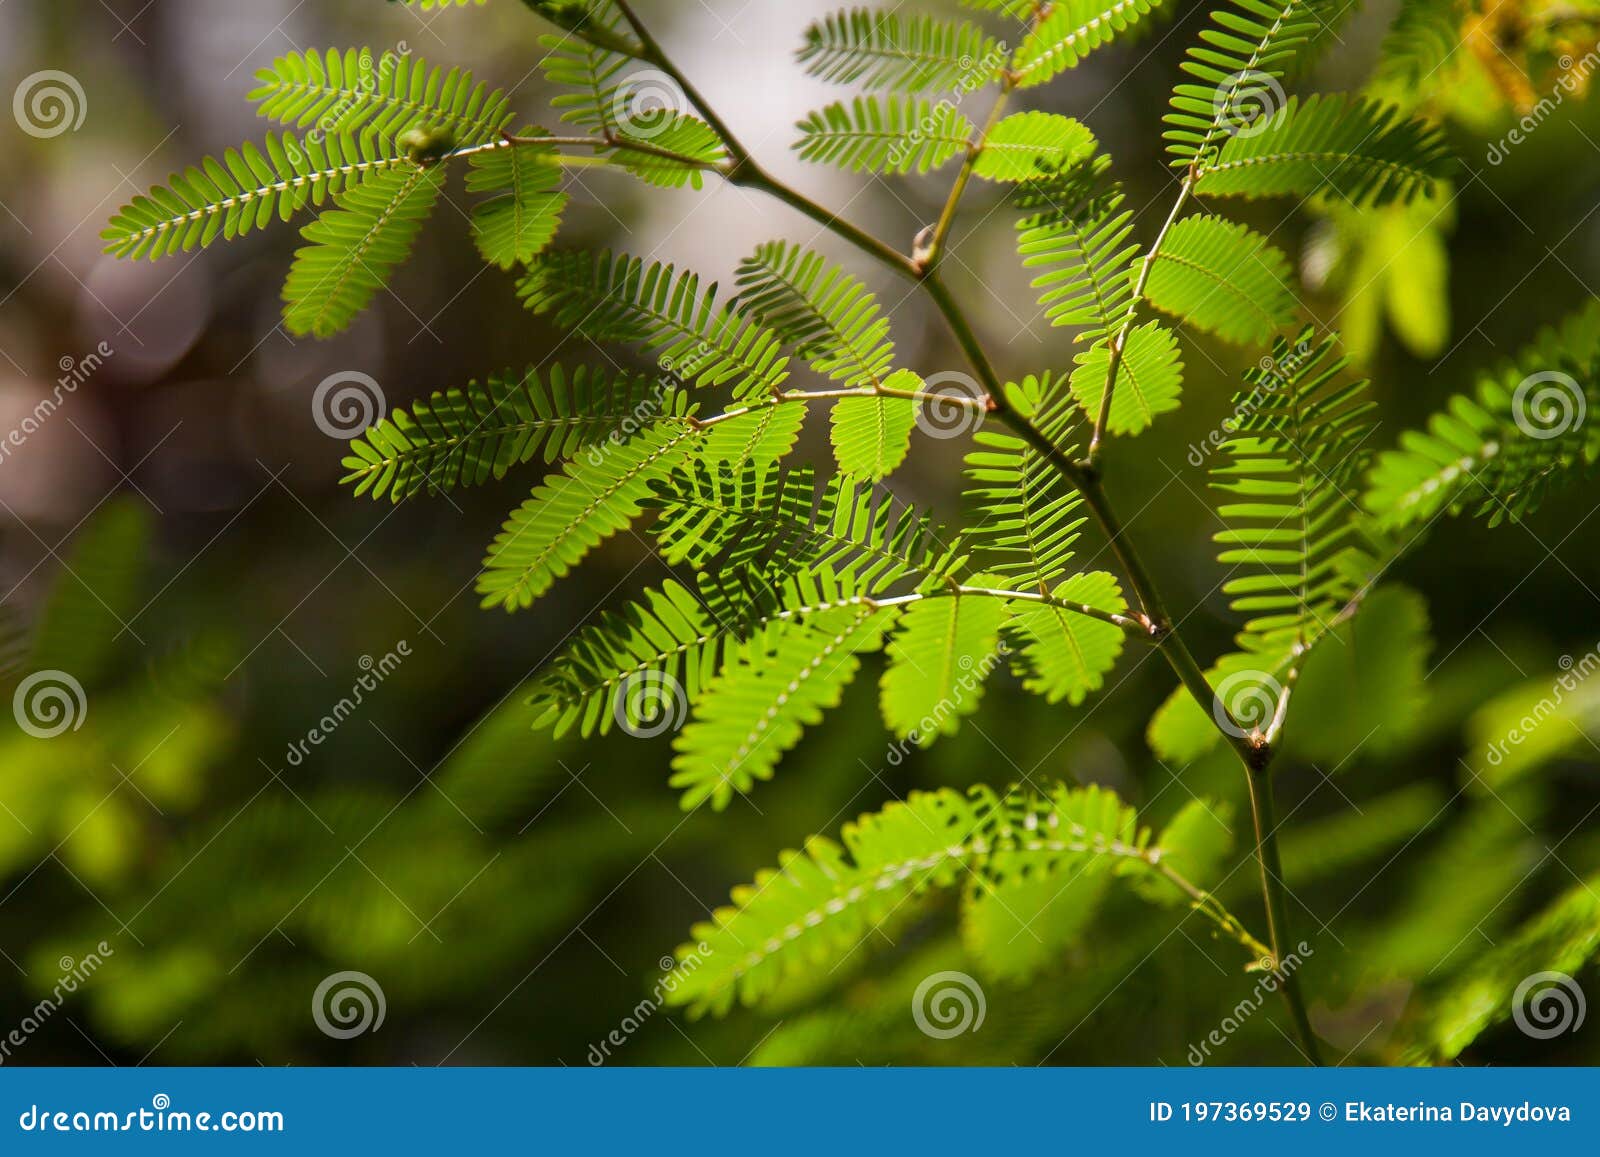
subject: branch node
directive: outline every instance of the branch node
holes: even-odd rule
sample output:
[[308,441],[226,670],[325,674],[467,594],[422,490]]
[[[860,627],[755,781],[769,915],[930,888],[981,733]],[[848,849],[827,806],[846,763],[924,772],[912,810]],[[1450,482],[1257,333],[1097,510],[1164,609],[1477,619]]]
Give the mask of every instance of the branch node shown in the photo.
[[1255,775],[1265,775],[1275,754],[1275,749],[1266,735],[1258,729],[1246,737],[1247,753],[1247,761],[1250,772]]
[[937,225],[928,225],[919,230],[915,235],[912,242],[911,263],[919,276],[925,276],[932,268],[935,262],[936,252]]

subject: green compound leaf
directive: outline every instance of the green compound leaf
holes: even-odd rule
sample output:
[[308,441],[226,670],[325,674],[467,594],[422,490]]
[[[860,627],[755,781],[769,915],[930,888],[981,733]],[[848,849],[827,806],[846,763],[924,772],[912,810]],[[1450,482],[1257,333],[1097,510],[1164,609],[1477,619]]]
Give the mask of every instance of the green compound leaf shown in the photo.
[[923,599],[906,608],[888,648],[889,662],[880,685],[880,703],[886,725],[898,738],[909,738],[926,747],[941,735],[954,735],[962,718],[976,711],[986,678],[998,664],[999,636],[1009,614],[1007,601],[993,597],[960,594]]
[[[734,889],[731,905],[690,931],[696,942],[678,949],[679,966],[666,990],[670,1004],[688,1006],[692,1013],[726,1014],[735,1004],[756,1005],[801,970],[827,969],[856,951],[883,924],[939,889],[960,889],[968,909],[1021,880],[1045,875],[1059,885],[1086,872],[1146,874],[1160,854],[1129,808],[1104,789],[1055,787],[1046,796],[1017,792],[1002,796],[980,787],[966,796],[949,789],[916,793],[845,826],[840,844],[818,836],[807,841],[804,852],[784,854],[777,869],[760,873],[751,885]],[[1005,952],[1015,929],[978,917],[984,926],[972,930],[968,941],[983,955]],[[997,971],[1019,974],[1029,969],[1001,965]]]
[[[1113,668],[1127,639],[1120,627],[1052,605],[1018,601],[1013,606],[1008,633],[1015,652],[1012,666],[1022,678],[1024,687],[1053,704],[1065,700],[1074,707],[1103,685],[1105,675]],[[1072,576],[1050,592],[1054,598],[1118,614],[1127,613],[1127,603],[1115,578],[1106,572],[1087,572]]]
[[666,477],[691,453],[694,431],[686,425],[661,423],[627,440],[567,463],[565,469],[534,489],[532,496],[512,514],[490,548],[476,586],[484,607],[500,606],[509,611],[527,608],[606,537],[628,527],[639,514],[653,482]]
[[1404,118],[1397,108],[1350,96],[1339,94],[1289,100],[1281,109],[1265,113],[1259,123],[1228,137],[1217,151],[1201,160],[1194,192],[1200,195],[1279,196],[1309,197],[1325,190],[1353,206],[1379,206],[1433,193],[1437,183],[1450,175],[1454,166],[1440,131],[1422,121]]
[[471,154],[466,182],[468,192],[497,194],[472,208],[473,239],[484,259],[504,270],[532,260],[553,241],[569,198],[560,191],[562,176],[553,147],[521,146]]
[[[974,508],[967,539],[980,550],[982,568],[1001,574],[1020,589],[1048,591],[1069,576],[1075,545],[1085,518],[1079,513],[1083,497],[1042,454],[1018,436],[984,428],[973,434],[974,450],[966,456],[967,495]],[[1021,413],[1033,415],[1045,397],[1057,391],[1050,378],[1030,378],[1008,391]]]
[[374,174],[335,197],[335,205],[302,230],[302,236],[311,243],[297,251],[283,290],[285,325],[292,334],[327,337],[344,329],[387,283],[394,270],[408,256],[422,225],[434,209],[444,177],[443,169],[410,165]]
[[[1022,87],[1042,85],[1068,69],[1076,67],[1091,51],[1110,42],[1136,25],[1159,7],[1160,0],[1057,0],[1048,6],[1047,13],[1021,45],[1012,66]],[[1019,19],[1026,19],[1034,5],[1018,4]]]
[[782,755],[799,741],[805,727],[818,723],[826,709],[835,706],[858,671],[861,655],[878,649],[884,632],[893,624],[896,611],[858,604],[829,607],[786,622],[769,652],[740,659],[710,685],[696,706],[695,715],[676,740],[672,786],[685,789],[681,804],[687,810],[709,801],[714,809],[723,810],[737,793],[749,793],[757,782],[770,779]]
[[[920,402],[900,397],[845,397],[835,402],[831,414],[831,439],[837,463],[842,473],[878,480],[888,476],[904,461],[909,452],[911,436]],[[922,389],[922,380],[909,370],[900,370],[891,375],[884,384],[885,389],[916,391]]]
[[1132,212],[1124,208],[1125,197],[1115,185],[1107,186],[1100,180],[1109,166],[1109,158],[1102,156],[1086,167],[1059,178],[1044,177],[1022,186],[1018,202],[1031,212],[1018,222],[1018,249],[1026,268],[1048,270],[1035,277],[1031,286],[1040,292],[1039,303],[1052,325],[1084,327],[1079,340],[1096,341],[1119,328],[1128,313],[1139,246],[1132,239]]
[[259,115],[302,130],[314,126],[322,133],[363,132],[396,140],[408,129],[420,126],[448,132],[458,147],[493,141],[512,119],[507,95],[482,83],[474,84],[471,72],[452,68],[448,72],[402,53],[387,52],[375,57],[369,48],[288,53],[255,74],[260,85],[248,95]]
[[865,88],[888,88],[906,92],[970,90],[995,80],[1006,61],[1001,44],[971,22],[943,20],[929,14],[853,9],[831,14],[808,27],[798,58],[808,75],[831,83],[860,85]]
[[865,481],[842,474],[830,478],[819,496],[810,466],[784,471],[774,465],[713,469],[703,460],[659,485],[649,505],[659,513],[651,531],[658,536],[662,556],[670,563],[704,567],[715,559],[730,569],[758,565],[777,575],[821,568],[859,588],[882,591],[906,578],[945,574],[956,562],[947,545],[956,535]]
[[692,592],[670,580],[618,612],[605,612],[596,623],[583,629],[560,655],[536,677],[530,701],[535,709],[534,726],[550,726],[558,736],[576,727],[584,737],[607,734],[616,723],[628,718],[626,702],[630,689],[664,688],[671,699],[673,687],[681,693],[683,705],[696,698],[743,644],[739,636],[727,630]]
[[1381,452],[1371,472],[1363,504],[1387,530],[1423,525],[1441,513],[1468,510],[1493,525],[1532,513],[1550,491],[1583,476],[1600,457],[1600,423],[1594,416],[1600,404],[1600,301],[1592,300],[1558,326],[1544,330],[1508,364],[1481,376],[1476,392],[1457,394],[1420,429],[1403,432],[1397,449]]
[[967,149],[977,130],[951,103],[890,95],[876,98],[856,97],[849,106],[838,102],[812,113],[798,124],[802,136],[796,147],[803,160],[834,165],[848,171],[887,174],[925,173],[945,164]]
[[1044,175],[1056,176],[1087,160],[1096,149],[1096,140],[1088,128],[1074,118],[1038,111],[1008,115],[988,132],[973,167],[975,175],[991,180],[1005,182],[1022,182]]
[[736,278],[741,292],[736,307],[785,338],[815,370],[849,386],[881,384],[891,368],[894,352],[887,319],[882,317],[876,297],[858,280],[806,248],[778,240],[765,244],[740,264]]
[[1191,47],[1181,68],[1202,83],[1182,83],[1174,89],[1164,135],[1174,167],[1195,170],[1209,162],[1220,147],[1237,133],[1253,131],[1262,116],[1269,116],[1285,103],[1281,81],[1296,67],[1308,45],[1337,18],[1340,7],[1336,0],[1234,0],[1211,14],[1215,26],[1202,30],[1199,43]]
[[681,379],[702,386],[732,385],[740,401],[772,395],[788,375],[778,335],[719,302],[717,284],[702,289],[697,273],[606,251],[553,251],[541,254],[517,286],[526,307],[536,314],[550,314],[557,323],[595,341],[635,342],[659,354],[664,367]]
[[558,365],[542,378],[535,367],[492,375],[485,382],[434,394],[407,409],[396,409],[350,443],[350,453],[342,462],[350,472],[340,481],[353,484],[355,493],[399,502],[424,491],[439,493],[504,478],[511,469],[539,458],[548,463],[575,456],[583,450],[610,441],[619,441],[634,428],[662,423],[685,427],[689,424],[655,382],[640,376],[599,374],[581,366],[571,377]]
[[[1183,366],[1176,336],[1162,324],[1151,321],[1130,330],[1119,362],[1106,429],[1115,434],[1134,435],[1149,427],[1157,416],[1178,408],[1182,384]],[[1109,367],[1110,351],[1105,341],[1079,353],[1070,380],[1071,390],[1082,411],[1092,421],[1098,416]]]
[[307,206],[322,206],[333,195],[375,173],[410,163],[388,142],[358,138],[348,133],[301,140],[290,134],[268,133],[261,148],[247,142],[239,150],[227,149],[221,162],[209,157],[168,179],[168,186],[156,186],[121,208],[101,235],[107,252],[117,256],[155,259],[177,252],[210,245],[219,237],[230,241],[277,220],[287,221]]
[[1293,276],[1286,255],[1245,226],[1213,216],[1198,215],[1183,219],[1173,226],[1151,269],[1145,293],[1151,305],[1229,341],[1242,344],[1266,344],[1278,330],[1293,322],[1297,304],[1289,288]]

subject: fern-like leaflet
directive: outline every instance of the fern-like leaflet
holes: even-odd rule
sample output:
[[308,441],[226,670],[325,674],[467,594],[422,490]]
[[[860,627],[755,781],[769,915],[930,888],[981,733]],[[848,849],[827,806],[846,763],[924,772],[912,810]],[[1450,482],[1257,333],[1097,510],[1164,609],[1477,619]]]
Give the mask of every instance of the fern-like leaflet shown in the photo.
[[1126,316],[1133,296],[1134,266],[1141,250],[1132,237],[1132,214],[1120,189],[1102,180],[1111,158],[1100,156],[1088,167],[1059,174],[1043,174],[1018,189],[1017,205],[1030,212],[1018,222],[1018,247],[1025,267],[1048,269],[1033,279],[1032,287],[1041,291],[1039,301],[1052,325],[1082,327],[1077,340],[1097,341],[1111,333]]
[[1302,101],[1292,96],[1281,109],[1267,112],[1256,131],[1237,131],[1195,169],[1197,194],[1306,197],[1322,191],[1349,204],[1377,206],[1432,192],[1437,182],[1450,174],[1452,166],[1440,131],[1424,122],[1403,117],[1396,107],[1340,95],[1317,95]]
[[421,227],[434,210],[444,174],[436,168],[409,166],[376,175],[336,197],[336,207],[309,224],[302,234],[310,244],[298,250],[283,290],[286,327],[293,333],[327,337],[345,328],[379,290],[385,288],[390,275],[408,254]]
[[857,97],[848,105],[839,101],[813,113],[799,123],[801,137],[796,149],[803,160],[834,165],[849,171],[888,174],[924,173],[944,165],[968,148],[977,128],[950,103],[892,95],[879,98]]
[[442,492],[504,478],[512,468],[539,459],[547,463],[577,456],[582,450],[618,439],[629,423],[650,420],[662,403],[659,384],[637,375],[605,376],[581,367],[570,376],[558,365],[543,376],[534,368],[491,375],[482,383],[433,394],[430,399],[391,412],[350,443],[345,482],[352,484],[356,493],[399,502],[424,491]]
[[881,384],[892,364],[894,348],[876,300],[857,279],[830,265],[820,255],[780,240],[762,245],[738,267],[739,308],[782,336],[818,371],[848,386]]
[[895,350],[876,298],[857,280],[808,250],[780,241],[762,246],[739,267],[740,309],[784,337],[814,369],[864,394],[839,399],[832,409],[832,440],[838,465],[843,472],[880,480],[899,466],[909,451],[917,404],[909,398],[921,391],[923,381],[911,371],[890,372]]
[[[1138,823],[1132,810],[1103,789],[1058,787],[1045,794],[1016,791],[1002,795],[989,790],[920,792],[845,826],[840,844],[817,836],[802,851],[785,854],[778,870],[760,873],[751,885],[734,889],[732,904],[690,931],[696,942],[681,947],[669,999],[695,1013],[724,1013],[736,1003],[756,1004],[772,996],[801,969],[827,966],[845,958],[888,921],[902,922],[936,890],[959,889],[976,950],[996,972],[1035,972],[1044,961],[1029,957],[1028,938],[984,919],[992,907],[1022,923],[1074,879],[1085,876],[1170,879],[1162,869],[1166,851]],[[1047,885],[1042,897],[1032,883]]]
[[949,545],[957,536],[917,510],[898,505],[891,497],[845,474],[834,475],[818,494],[813,471],[807,466],[786,471],[776,464],[747,464],[739,471],[701,461],[658,486],[650,505],[660,512],[652,529],[668,562],[707,567],[715,561],[730,567],[758,566],[779,577],[800,567],[821,567],[879,593],[888,593],[901,579],[948,575],[962,561]]
[[[1079,512],[1083,499],[1040,452],[1015,434],[982,430],[973,435],[977,447],[967,457],[968,495],[974,507],[974,524],[966,533],[985,569],[1005,577],[1022,589],[1048,591],[1070,574],[1069,564],[1085,518]],[[1042,378],[1029,377],[1010,391],[1022,413],[1037,415],[1044,406],[1046,397],[1061,390],[1049,375]],[[1070,423],[1058,421],[1052,426],[1060,435],[1070,428]]]
[[[553,147],[525,146],[471,154],[466,183],[468,192],[494,194],[472,208],[472,225],[475,243],[484,258],[504,271],[531,261],[553,242],[569,197],[559,189],[563,175]],[[535,130],[525,128],[520,135],[527,140],[535,135]]]
[[1493,526],[1506,519],[1516,520],[1536,509],[1548,491],[1586,472],[1600,457],[1600,425],[1584,419],[1600,401],[1595,387],[1600,370],[1600,302],[1593,301],[1558,326],[1544,332],[1507,366],[1482,378],[1474,394],[1458,394],[1421,429],[1402,433],[1399,448],[1381,453],[1372,471],[1364,502],[1383,527],[1397,530],[1430,521],[1441,513],[1469,509]]
[[727,161],[722,142],[707,123],[681,109],[648,101],[655,79],[630,71],[638,52],[616,41],[618,22],[607,6],[586,25],[584,38],[546,37],[540,40],[546,54],[540,65],[551,84],[572,89],[551,101],[563,121],[594,134],[590,147],[598,155],[658,187],[702,187],[704,171]]
[[474,85],[472,74],[455,68],[447,71],[404,53],[387,52],[375,58],[369,48],[289,53],[256,73],[259,84],[247,97],[256,104],[259,115],[302,130],[315,126],[323,133],[359,133],[395,140],[409,129],[420,125],[447,130],[456,144],[466,146],[493,141],[510,120],[509,97],[481,82]]
[[775,619],[764,650],[744,649],[705,690],[692,718],[675,739],[672,786],[684,789],[682,804],[687,809],[709,801],[717,809],[725,808],[737,792],[749,792],[756,782],[771,778],[781,756],[797,743],[805,727],[818,723],[825,710],[837,705],[844,690],[859,671],[862,656],[878,649],[899,612],[852,593],[854,584],[838,581],[823,568],[785,581],[781,601],[788,607],[800,606]]
[[654,482],[669,476],[692,452],[696,431],[690,421],[687,399],[679,393],[670,399],[673,407],[635,436],[568,463],[561,473],[549,477],[509,519],[491,546],[476,586],[484,605],[514,610],[527,607],[601,541],[630,525],[639,514]]
[[387,141],[359,138],[352,134],[334,133],[302,140],[290,134],[267,133],[261,148],[251,143],[224,152],[221,161],[209,157],[131,201],[116,214],[103,234],[107,251],[118,256],[157,258],[211,244],[219,238],[230,241],[276,220],[286,221],[306,206],[320,206],[346,186],[406,163],[404,155]]
[[940,20],[928,14],[850,9],[827,16],[808,27],[798,58],[809,75],[837,84],[856,84],[868,88],[890,88],[907,92],[977,87],[993,79],[1001,65],[999,43],[978,26],[968,22]]
[[[1308,656],[1372,579],[1377,565],[1352,488],[1370,457],[1367,383],[1343,378],[1344,360],[1334,352],[1334,337],[1317,338],[1308,326],[1294,341],[1279,339],[1270,360],[1244,374],[1247,389],[1236,396],[1233,434],[1221,448],[1227,459],[1213,471],[1213,487],[1229,498],[1218,510],[1228,528],[1218,533],[1219,561],[1236,569],[1223,588],[1236,612],[1250,616],[1237,640],[1242,650],[1223,659],[1212,672],[1215,686],[1240,689],[1236,696],[1220,691],[1214,710],[1232,725],[1267,730],[1272,712],[1259,700],[1289,687]],[[1189,760],[1215,743],[1218,735],[1203,706],[1175,694],[1151,721],[1149,741],[1164,758]],[[1246,711],[1254,717],[1236,722],[1231,717]]]
[[973,165],[973,174],[994,181],[1023,182],[1044,174],[1056,174],[1072,169],[1089,158],[1095,151],[1096,141],[1089,129],[1076,119],[1040,111],[1011,114],[991,127],[984,135],[982,147]]
[[[1064,0],[1046,6],[1046,14],[1033,28],[1021,45],[1012,66],[1022,87],[1046,83],[1063,71],[1074,67],[1093,50],[1111,42],[1117,35],[1131,29],[1160,6],[1160,0]],[[1025,15],[1035,5],[1014,5]]]
[[536,314],[550,313],[558,323],[596,340],[631,341],[656,352],[676,376],[706,387],[731,383],[740,399],[769,395],[788,377],[777,335],[718,302],[716,284],[702,290],[698,275],[633,257],[583,251],[553,251],[536,260],[517,287],[525,305]]
[[1260,235],[1237,223],[1204,214],[1186,217],[1173,226],[1150,268],[1146,297],[1157,309],[1240,344],[1262,344],[1294,319],[1296,302],[1288,287],[1292,275],[1287,258]]

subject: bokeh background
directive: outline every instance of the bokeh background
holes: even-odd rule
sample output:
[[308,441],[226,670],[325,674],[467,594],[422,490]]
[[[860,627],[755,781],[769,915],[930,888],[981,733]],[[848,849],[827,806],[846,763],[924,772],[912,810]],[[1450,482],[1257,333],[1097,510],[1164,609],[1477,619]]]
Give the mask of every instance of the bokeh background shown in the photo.
[[[664,955],[777,852],[917,787],[1057,779],[1110,784],[1158,823],[1197,793],[1232,811],[1239,840],[1222,893],[1259,927],[1241,783],[1226,754],[1176,768],[1151,758],[1141,732],[1172,683],[1162,666],[1127,657],[1106,692],[1082,708],[1048,707],[998,676],[974,725],[928,751],[893,758],[866,678],[749,801],[685,816],[668,786],[668,740],[555,741],[531,730],[519,687],[598,608],[663,576],[635,536],[618,535],[529,613],[479,611],[471,588],[484,547],[536,476],[393,508],[339,487],[341,444],[318,430],[311,394],[330,373],[359,369],[396,405],[507,366],[602,357],[519,309],[507,277],[477,260],[461,214],[444,205],[388,294],[334,341],[292,340],[278,324],[279,288],[297,238],[293,225],[152,264],[103,257],[98,232],[117,207],[178,166],[263,133],[244,97],[255,70],[292,48],[400,45],[509,89],[529,122],[550,124],[538,36],[550,30],[512,0],[434,13],[376,0],[10,0],[0,5],[0,96],[47,68],[82,85],[82,124],[43,138],[0,116],[0,427],[17,428],[64,375],[84,378],[0,465],[0,583],[17,679],[34,669],[70,670],[87,692],[82,726],[46,740],[0,721],[0,1030],[37,1021],[3,1063],[584,1064],[627,1021],[607,1063],[1187,1063],[1189,1052],[1254,985],[1198,917],[1109,905],[1052,970],[1026,984],[986,983],[986,1025],[952,1042],[918,1033],[906,1005],[921,977],[966,964],[948,908],[937,908],[771,1008],[708,1022],[648,1006]],[[1395,578],[1404,585],[1356,644],[1386,657],[1396,637],[1428,632],[1425,664],[1396,647],[1388,675],[1328,679],[1278,775],[1296,932],[1315,947],[1303,976],[1334,1057],[1364,1064],[1396,1058],[1433,1005],[1532,916],[1600,872],[1600,689],[1569,695],[1530,759],[1511,771],[1485,766],[1485,738],[1600,642],[1593,487],[1577,486],[1519,527],[1445,521]],[[1595,44],[1588,19],[1512,2],[1458,10],[1463,34],[1443,72],[1399,95],[1445,121],[1465,168],[1447,196],[1358,225],[1278,202],[1243,212],[1300,259],[1311,316],[1348,332],[1375,379],[1384,446],[1600,286],[1600,108],[1572,94],[1498,165],[1487,154],[1527,101],[1553,91],[1559,54]],[[949,175],[884,182],[802,165],[787,151],[796,118],[840,94],[802,76],[791,57],[820,0],[640,1],[642,14],[772,171],[905,248],[943,203]],[[904,362],[926,375],[962,365],[924,303],[776,203],[734,188],[651,191],[618,172],[575,172],[563,242],[613,246],[724,277],[759,242],[783,235],[840,258],[884,295]],[[1218,424],[1247,353],[1185,335],[1185,407],[1109,457],[1112,492],[1202,656],[1220,654],[1234,629],[1219,591],[1204,467],[1189,448]],[[1097,53],[1031,101],[1084,118],[1113,153],[1147,238],[1171,203],[1157,122],[1205,6],[1180,2],[1145,36]],[[1009,376],[1069,364],[1071,344],[1042,324],[1013,247],[1015,211],[983,188],[970,196],[950,276]],[[1352,7],[1304,88],[1367,84],[1393,3]],[[1600,1027],[1537,1041],[1506,1023],[1483,1035],[1462,1058],[1473,1063],[1584,1063],[1600,1058]],[[310,1011],[318,983],[349,970],[382,985],[383,1025],[348,1040],[321,1032]],[[891,482],[900,498],[954,512],[961,445],[929,442]],[[1280,1008],[1270,1002],[1230,1033],[1215,1062],[1293,1063]],[[294,749],[374,663],[400,660],[323,744]],[[38,1017],[41,1000],[93,951],[105,958],[60,1008]],[[807,452],[826,458],[825,427],[813,421]]]

